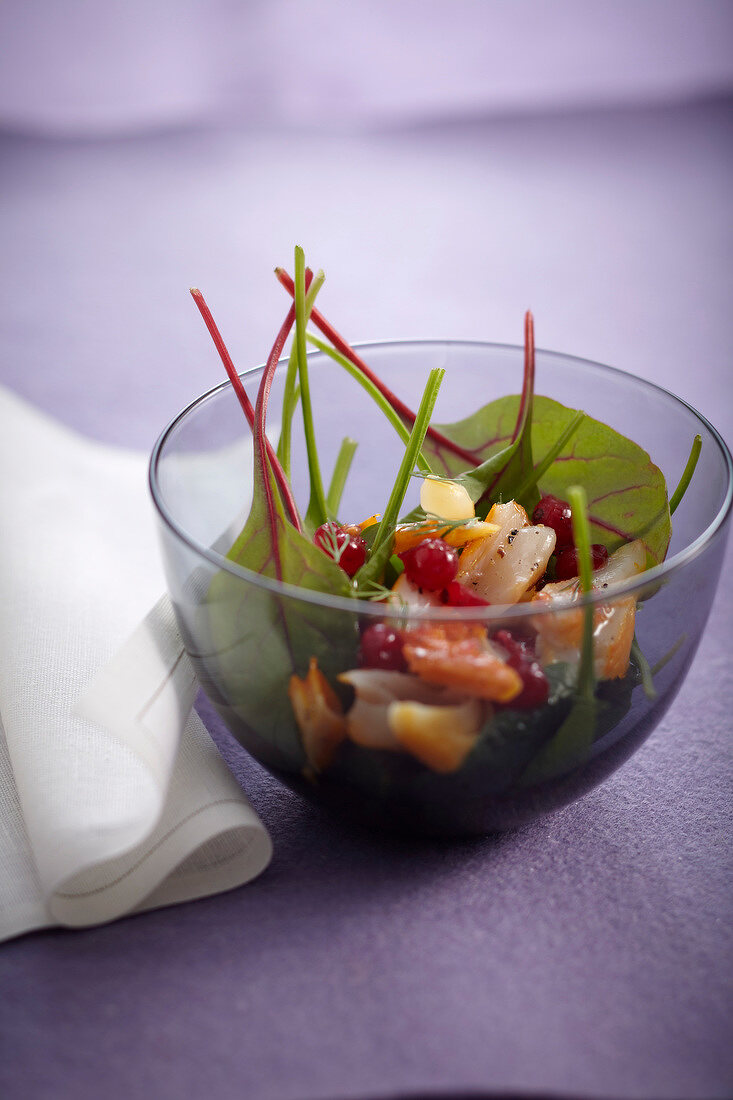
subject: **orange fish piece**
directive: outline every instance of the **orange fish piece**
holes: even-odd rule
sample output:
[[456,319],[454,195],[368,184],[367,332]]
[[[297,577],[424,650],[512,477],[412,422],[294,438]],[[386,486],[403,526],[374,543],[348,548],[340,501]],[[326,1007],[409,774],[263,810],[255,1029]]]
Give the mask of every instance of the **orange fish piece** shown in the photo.
[[419,625],[405,633],[403,651],[409,670],[429,683],[441,684],[486,700],[503,703],[509,702],[519,694],[522,688],[522,680],[518,673],[505,662],[489,641],[486,629],[477,623],[447,622]]
[[492,710],[474,696],[459,704],[446,706],[427,705],[414,701],[394,701],[389,708],[389,723],[399,744],[424,764],[438,773],[445,774],[458,770],[477,742],[482,723]]
[[316,658],[312,656],[306,677],[302,679],[295,675],[290,676],[288,693],[302,739],[307,760],[315,771],[322,771],[331,761],[337,748],[346,735],[346,724],[340,701],[319,668]]
[[[594,609],[593,618],[593,638],[594,672],[597,679],[611,679],[623,677],[628,667],[631,647],[634,635],[636,602],[634,597],[626,597]],[[544,664],[560,661],[578,662],[582,643],[584,615],[582,609],[572,608],[566,611],[559,611],[547,616],[538,616],[532,621],[538,633],[538,654]],[[552,596],[543,590],[535,598],[534,602],[539,605],[552,602]]]
[[496,524],[480,521],[473,521],[457,526],[448,526],[439,522],[429,520],[423,523],[404,524],[396,526],[394,540],[394,554],[400,554],[429,538],[441,538],[451,546],[459,548],[481,539],[494,535],[499,528]]

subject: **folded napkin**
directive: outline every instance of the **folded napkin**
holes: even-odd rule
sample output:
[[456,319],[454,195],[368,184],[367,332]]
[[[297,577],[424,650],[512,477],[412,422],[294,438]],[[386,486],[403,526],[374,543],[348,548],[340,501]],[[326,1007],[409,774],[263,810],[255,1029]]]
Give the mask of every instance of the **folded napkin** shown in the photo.
[[85,440],[0,388],[0,939],[52,924],[80,926],[107,921],[136,910],[165,905],[237,886],[258,874],[268,864],[272,848],[267,833],[222,760],[192,707],[196,685],[167,597],[154,602],[165,587],[147,489],[145,456]]

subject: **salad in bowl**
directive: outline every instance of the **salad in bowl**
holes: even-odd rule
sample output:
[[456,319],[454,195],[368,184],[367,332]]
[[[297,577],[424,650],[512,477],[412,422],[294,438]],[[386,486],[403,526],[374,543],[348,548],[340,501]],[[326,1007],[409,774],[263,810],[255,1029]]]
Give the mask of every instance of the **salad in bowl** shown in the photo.
[[[535,350],[532,316],[526,315],[523,349],[467,342],[401,342],[354,349],[315,307],[323,273],[313,274],[296,248],[294,278],[276,269],[292,303],[264,368],[239,375],[200,290],[191,291],[227,372],[228,382],[196,401],[163,432],[151,459],[151,486],[158,510],[168,580],[182,633],[202,685],[234,735],[262,764],[300,792],[365,823],[438,835],[478,833],[512,827],[568,802],[602,780],[641,744],[670,703],[694,654],[714,594],[730,510],[730,455],[712,426],[678,399],[628,374]],[[626,429],[629,422],[661,450],[661,461]],[[535,392],[539,366],[552,395]],[[664,472],[676,478],[670,494]]]

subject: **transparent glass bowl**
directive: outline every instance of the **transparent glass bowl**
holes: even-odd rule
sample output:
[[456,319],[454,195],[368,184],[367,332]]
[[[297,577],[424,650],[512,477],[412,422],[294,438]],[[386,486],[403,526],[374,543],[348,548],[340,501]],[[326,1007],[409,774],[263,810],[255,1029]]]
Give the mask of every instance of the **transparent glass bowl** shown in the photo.
[[[233,565],[225,556],[248,514],[252,488],[251,434],[229,382],[199,397],[167,427],[152,450],[150,489],[157,509],[166,576],[182,634],[202,686],[237,740],[262,764],[293,789],[365,824],[433,835],[477,834],[514,827],[580,797],[621,765],[648,736],[671,703],[694,656],[710,610],[721,568],[731,508],[731,456],[717,432],[701,415],[670,393],[618,370],[560,354],[537,352],[536,391],[607,423],[642,446],[662,470],[671,492],[682,473],[694,434],[702,435],[702,452],[693,482],[673,518],[673,534],[666,562],[614,591],[614,602],[632,595],[637,602],[636,637],[653,674],[654,692],[646,690],[633,660],[625,677],[597,684],[598,710],[592,727],[568,734],[566,721],[573,698],[559,690],[543,708],[521,711],[500,708],[461,744],[466,715],[456,714],[459,728],[437,735],[432,747],[407,741],[378,748],[346,735],[326,752],[307,753],[290,701],[291,676],[306,677],[314,633],[320,635],[319,664],[344,711],[353,705],[353,690],[335,677],[357,665],[360,633],[377,621],[393,621],[400,630],[415,626],[425,613],[388,610],[382,604],[338,598],[284,585]],[[359,353],[401,398],[416,408],[430,368],[447,368],[433,421],[448,424],[521,387],[522,348],[481,343],[412,341],[363,345]],[[318,446],[324,472],[330,471],[345,434],[360,441],[339,514],[352,523],[383,509],[404,449],[381,414],[349,375],[321,354],[309,357]],[[527,603],[508,608],[442,608],[429,612],[431,623],[460,620],[521,633],[537,613]],[[308,487],[303,439],[295,436],[293,453],[294,491],[304,510]],[[273,385],[269,430],[275,432],[285,371],[280,365]],[[259,367],[241,376],[254,405],[262,371]],[[282,619],[294,627],[291,653],[282,644]],[[384,709],[373,712],[375,728],[384,723]],[[591,603],[609,602],[607,594],[594,594]]]

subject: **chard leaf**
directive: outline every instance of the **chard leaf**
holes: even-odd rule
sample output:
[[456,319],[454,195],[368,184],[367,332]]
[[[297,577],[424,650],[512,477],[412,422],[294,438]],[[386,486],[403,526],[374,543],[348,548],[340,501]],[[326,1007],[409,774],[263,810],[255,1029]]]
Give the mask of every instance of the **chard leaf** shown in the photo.
[[575,699],[573,706],[563,723],[552,738],[534,758],[521,777],[520,786],[525,787],[545,782],[569,772],[589,759],[592,745],[599,742],[618,727],[631,708],[634,690],[643,682],[641,671],[632,663],[623,679],[602,682],[598,685],[596,697],[592,700]]
[[[224,696],[225,705],[261,739],[273,746],[269,751],[272,763],[287,767],[302,760],[302,748],[287,694],[287,684],[291,674],[305,675],[310,658],[315,656],[326,676],[354,665],[357,649],[356,625],[349,615],[306,603],[295,596],[282,595],[222,571],[213,578],[207,594],[208,630],[208,652],[201,655]],[[283,500],[278,490],[279,461],[267,444],[266,415],[272,381],[282,349],[297,312],[301,320],[301,346],[304,342],[303,314],[308,281],[298,253],[300,289],[274,344],[262,376],[253,418],[253,501],[247,522],[227,555],[231,561],[257,574],[307,590],[346,596],[352,591],[346,574],[286,517]],[[304,414],[309,402],[303,393],[304,378],[301,374],[301,392]]]
[[578,411],[565,429],[560,433],[552,447],[546,454],[541,461],[536,464],[525,478],[513,491],[514,499],[523,504],[530,514],[533,510],[533,506],[527,499],[528,490],[537,488],[547,470],[563,451],[579,427],[585,417],[585,412]]
[[[272,592],[222,571],[213,578],[206,598],[210,651],[203,657],[224,692],[226,705],[282,756],[271,763],[284,767],[303,762],[302,750],[287,693],[288,678],[294,673],[304,677],[311,657],[316,657],[321,670],[329,679],[357,663],[358,639],[355,617]],[[257,481],[249,520],[227,556],[232,561],[256,573],[306,589],[346,597],[352,593],[348,577],[334,561],[287,521],[278,506],[273,530],[261,480]]]
[[382,586],[386,571],[393,554],[394,538],[393,532],[391,530],[382,541],[374,545],[365,564],[360,568],[354,578],[354,582],[357,595],[369,595],[374,592],[375,586]]
[[481,732],[481,736],[466,763],[473,770],[480,771],[482,781],[481,788],[487,792],[497,793],[509,788],[518,781],[532,761],[555,735],[567,716],[573,691],[574,670],[563,662],[548,666],[546,672],[550,685],[549,697],[546,704],[533,710],[515,710],[510,707],[498,708]]
[[594,698],[577,697],[567,717],[552,738],[534,758],[522,776],[522,786],[530,786],[549,779],[569,770],[586,759],[594,740],[598,709],[600,705]]
[[[666,486],[663,474],[639,445],[594,418],[585,416],[572,437],[542,476],[540,486],[543,492],[565,497],[568,485],[579,484],[586,490],[592,542],[602,543],[611,552],[627,541],[642,538],[651,563],[662,562],[670,539],[671,528]],[[487,459],[511,444],[520,404],[520,396],[512,395],[490,402],[464,421],[440,427],[441,432],[457,441],[462,447],[473,448]],[[531,436],[534,461],[540,465],[561,434],[571,426],[578,413],[547,397],[534,396]],[[460,473],[460,462],[443,453],[442,464],[449,476]],[[426,441],[426,450],[433,455],[432,443]]]
[[[505,471],[509,470],[518,454],[520,442],[518,437],[473,469],[457,475],[453,480],[464,486],[476,508],[476,513],[479,518],[485,518],[494,500],[493,487],[503,480]],[[497,496],[502,494],[500,489]]]
[[422,398],[390,496],[376,532],[369,544],[369,557],[353,578],[357,593],[365,594],[374,590],[375,585],[381,585],[393,553],[394,533],[399,513],[422,446],[445,371],[441,368],[434,368],[430,372]]

